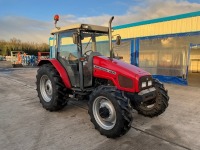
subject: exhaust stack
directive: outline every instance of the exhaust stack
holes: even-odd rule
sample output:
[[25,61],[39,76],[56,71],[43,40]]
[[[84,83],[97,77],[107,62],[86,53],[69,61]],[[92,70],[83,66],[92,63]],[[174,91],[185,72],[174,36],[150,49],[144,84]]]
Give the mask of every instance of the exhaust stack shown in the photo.
[[112,59],[114,57],[112,43],[112,22],[114,18],[114,16],[112,16],[109,21],[109,38],[110,52],[110,58]]

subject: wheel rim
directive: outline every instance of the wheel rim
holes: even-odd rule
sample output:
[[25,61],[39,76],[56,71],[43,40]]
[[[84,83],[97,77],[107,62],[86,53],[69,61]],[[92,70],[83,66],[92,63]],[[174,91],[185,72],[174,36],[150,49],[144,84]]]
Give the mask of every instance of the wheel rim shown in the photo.
[[50,102],[52,98],[52,94],[53,90],[52,88],[52,84],[48,76],[47,75],[43,75],[40,80],[40,88],[41,94],[45,102]]
[[116,122],[116,113],[115,109],[113,105],[109,99],[103,96],[101,96],[97,97],[94,101],[93,106],[93,111],[94,117],[96,121],[100,127],[106,130],[110,130],[115,126]]

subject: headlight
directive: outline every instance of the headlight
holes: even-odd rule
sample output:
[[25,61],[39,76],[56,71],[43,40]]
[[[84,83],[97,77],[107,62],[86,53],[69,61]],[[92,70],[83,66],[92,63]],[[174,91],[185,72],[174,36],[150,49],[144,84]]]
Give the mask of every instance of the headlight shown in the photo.
[[140,90],[142,90],[146,89],[150,87],[152,87],[153,83],[152,77],[149,75],[145,76],[140,77],[139,82],[139,86]]
[[146,83],[147,82],[142,82],[142,88],[145,88],[147,86]]
[[148,86],[152,86],[152,81],[150,81],[152,80],[148,81]]

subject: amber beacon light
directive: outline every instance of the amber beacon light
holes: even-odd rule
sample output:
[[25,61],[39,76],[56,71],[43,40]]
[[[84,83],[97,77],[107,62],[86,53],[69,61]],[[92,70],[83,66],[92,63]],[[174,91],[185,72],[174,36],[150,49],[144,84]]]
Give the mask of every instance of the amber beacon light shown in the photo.
[[54,18],[55,24],[55,28],[58,20],[59,22],[59,15],[55,15]]

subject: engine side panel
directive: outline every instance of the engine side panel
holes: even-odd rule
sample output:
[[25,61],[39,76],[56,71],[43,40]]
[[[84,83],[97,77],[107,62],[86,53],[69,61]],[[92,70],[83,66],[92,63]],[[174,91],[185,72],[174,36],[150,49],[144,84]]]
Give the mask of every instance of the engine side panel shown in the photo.
[[55,59],[47,59],[45,60],[41,60],[38,65],[39,66],[43,65],[44,64],[51,63],[56,69],[60,75],[60,76],[62,79],[64,83],[67,88],[71,89],[71,85],[68,74],[67,73],[65,70],[65,68],[61,65],[59,61]]
[[[93,58],[93,73],[94,77],[102,78],[111,80],[119,90],[121,90],[129,92],[138,92],[140,91],[139,86],[139,81],[140,77],[148,75],[150,75],[149,73],[137,67],[119,60],[113,59],[112,60],[106,57],[102,56],[96,56],[94,57]],[[133,83],[129,84],[129,88],[126,88],[121,86],[120,87],[120,82],[123,82],[123,80],[124,79],[120,77],[125,77],[124,80],[124,82],[130,81]],[[124,84],[122,83],[121,83],[122,86]],[[119,81],[120,79],[121,81]]]

